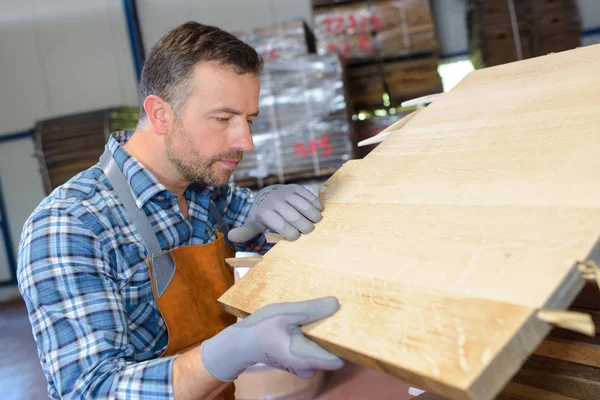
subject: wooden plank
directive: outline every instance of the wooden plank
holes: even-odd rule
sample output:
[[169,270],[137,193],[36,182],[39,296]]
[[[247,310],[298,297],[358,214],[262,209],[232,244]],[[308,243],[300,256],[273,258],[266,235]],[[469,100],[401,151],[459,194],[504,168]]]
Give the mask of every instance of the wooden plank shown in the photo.
[[591,315],[593,321],[595,325],[596,333],[596,337],[589,337],[585,335],[579,333],[564,329],[559,328],[555,328],[550,332],[549,337],[567,340],[576,342],[580,342],[593,344],[600,345],[600,311],[595,311],[588,309],[579,308],[575,308],[571,307],[570,310],[578,312],[583,312]]
[[584,286],[576,262],[589,258],[599,262],[598,239],[600,231],[600,134],[600,89],[600,45],[474,72],[414,117],[396,135],[392,135],[364,159],[341,169],[320,194],[326,209],[314,232],[293,242],[280,241],[255,268],[220,299],[228,311],[242,317],[268,304],[331,295],[339,297],[342,307],[332,318],[302,328],[311,339],[345,358],[401,378],[422,389],[454,399],[493,399],[532,353],[551,328],[534,317],[540,308],[566,309]]
[[509,382],[505,388],[504,388],[502,393],[510,398],[515,399],[540,400],[576,400],[576,398],[571,397],[558,394],[542,389],[530,386],[512,382]]
[[532,355],[523,366],[530,368],[534,368],[539,370],[543,370],[559,374],[581,378],[596,382],[600,382],[600,368],[597,368],[585,365],[562,360],[554,358],[535,355]]
[[228,265],[233,268],[252,268],[263,258],[260,256],[252,256],[248,257],[228,258],[225,260]]
[[600,368],[600,346],[592,344],[579,342],[574,342],[558,339],[545,339],[535,351],[535,355],[550,357],[573,362],[590,366]]
[[600,398],[600,382],[596,382],[585,379],[550,372],[527,368],[523,368],[519,372],[513,379],[513,382],[540,388],[553,393],[571,397],[582,400],[596,400]]

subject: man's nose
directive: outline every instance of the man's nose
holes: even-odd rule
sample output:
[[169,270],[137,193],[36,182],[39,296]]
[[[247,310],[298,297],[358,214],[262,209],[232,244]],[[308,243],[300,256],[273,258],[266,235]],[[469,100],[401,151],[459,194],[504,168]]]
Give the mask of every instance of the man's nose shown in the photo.
[[234,134],[234,140],[232,144],[231,142],[231,147],[240,149],[245,152],[253,149],[254,145],[249,123],[246,121],[240,123],[238,127],[236,127]]

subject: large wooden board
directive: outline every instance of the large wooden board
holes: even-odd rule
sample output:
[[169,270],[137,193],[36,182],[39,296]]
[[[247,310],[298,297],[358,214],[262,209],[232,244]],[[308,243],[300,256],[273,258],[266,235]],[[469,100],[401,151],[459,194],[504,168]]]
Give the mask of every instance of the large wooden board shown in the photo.
[[325,204],[324,217],[314,232],[294,242],[279,242],[254,269],[219,300],[231,312],[242,317],[267,304],[336,295],[343,306],[335,316],[303,328],[305,333],[329,350],[351,360],[408,380],[414,385],[452,399],[491,399],[499,392],[551,328],[536,318],[538,308],[566,308],[584,284],[577,270],[577,261],[587,258],[600,261],[597,245],[600,221],[600,45],[476,71],[413,118],[363,160],[349,162],[331,178],[321,196]]

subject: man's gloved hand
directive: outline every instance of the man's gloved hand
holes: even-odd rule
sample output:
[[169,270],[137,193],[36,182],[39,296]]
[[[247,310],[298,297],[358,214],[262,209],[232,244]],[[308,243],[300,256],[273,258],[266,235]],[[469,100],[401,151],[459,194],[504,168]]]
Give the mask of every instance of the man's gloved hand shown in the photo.
[[230,241],[239,243],[247,241],[269,229],[273,230],[282,235],[289,240],[296,240],[302,233],[306,234],[314,229],[314,223],[320,220],[323,206],[319,199],[304,187],[294,184],[285,185],[279,184],[266,187],[258,192],[245,225],[231,230],[228,235]]
[[247,318],[227,328],[215,336],[203,342],[200,350],[203,363],[207,370],[216,378],[224,382],[234,381],[246,368],[258,363],[262,363],[293,373],[303,378],[310,378],[316,370],[332,370],[341,368],[344,364],[341,359],[325,350],[302,334],[299,326],[320,320],[334,314],[339,308],[339,304],[335,296],[302,302],[275,304],[263,307]]

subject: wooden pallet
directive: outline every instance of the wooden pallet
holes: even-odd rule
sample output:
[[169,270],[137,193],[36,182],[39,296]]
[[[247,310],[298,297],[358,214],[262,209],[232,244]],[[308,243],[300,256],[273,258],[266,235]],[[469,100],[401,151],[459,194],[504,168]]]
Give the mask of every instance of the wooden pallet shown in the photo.
[[82,113],[39,121],[36,124],[35,132],[36,150],[42,174],[45,189],[48,194],[55,188],[61,185],[78,173],[96,164],[104,149],[105,144],[111,131],[125,129],[135,129],[137,122],[137,108],[125,107],[119,107]]

